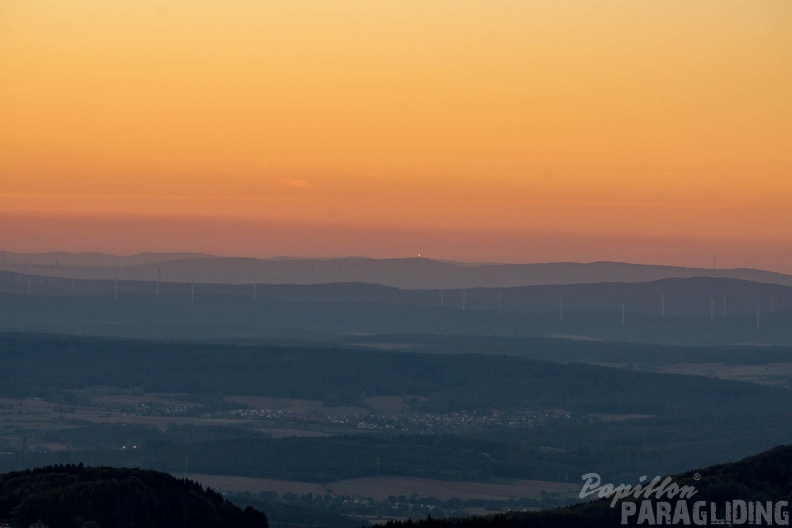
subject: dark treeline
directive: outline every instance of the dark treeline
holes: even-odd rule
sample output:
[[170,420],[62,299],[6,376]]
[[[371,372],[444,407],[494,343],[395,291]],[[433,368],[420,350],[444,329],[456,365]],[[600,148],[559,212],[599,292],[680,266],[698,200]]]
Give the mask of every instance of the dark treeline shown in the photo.
[[123,469],[107,467],[85,467],[81,465],[59,465],[0,475],[0,517],[7,519],[16,527],[26,527],[39,520],[55,528],[82,528],[86,526],[105,528],[131,528],[145,526],[155,528],[267,528],[268,522],[264,514],[251,508],[241,509],[224,499],[221,495],[194,482],[178,479],[166,474],[137,469]]
[[251,395],[319,400],[328,405],[343,405],[358,402],[370,396],[417,396],[412,410],[432,412],[523,408],[536,409],[559,408],[585,413],[631,413],[659,415],[709,415],[714,411],[775,415],[778,408],[792,408],[792,393],[781,389],[713,379],[629,371],[582,364],[561,364],[518,357],[465,354],[425,354],[319,348],[177,343],[13,334],[0,334],[0,395],[11,397],[41,397],[67,403],[79,403],[68,390],[94,386],[133,387],[142,391],[210,395]]

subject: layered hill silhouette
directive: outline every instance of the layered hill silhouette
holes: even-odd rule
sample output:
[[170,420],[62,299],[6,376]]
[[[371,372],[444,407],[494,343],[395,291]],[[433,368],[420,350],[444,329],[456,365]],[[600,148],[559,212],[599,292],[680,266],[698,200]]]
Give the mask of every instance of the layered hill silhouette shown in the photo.
[[710,276],[792,286],[792,276],[756,269],[712,269],[632,264],[614,262],[513,264],[448,262],[423,258],[388,259],[350,258],[327,259],[289,258],[260,259],[221,257],[197,254],[164,254],[150,253],[132,256],[117,256],[97,253],[77,254],[60,253],[20,254],[5,252],[2,270],[30,274],[64,278],[113,280],[118,275],[122,280],[141,281],[155,281],[159,272],[160,280],[168,282],[190,282],[226,284],[264,283],[271,284],[313,284],[351,282],[378,284],[405,289],[501,288],[540,285],[610,282],[644,282],[672,278],[686,278]]
[[194,482],[178,479],[168,474],[139,469],[102,467],[85,467],[81,465],[58,465],[0,475],[0,517],[7,519],[12,526],[25,527],[39,521],[54,528],[69,527],[131,528],[141,526],[168,528],[268,528],[268,521],[264,514],[251,508],[241,509],[227,501],[219,494]]
[[264,338],[276,335],[323,336],[345,334],[413,334],[557,337],[666,344],[739,344],[792,345],[792,288],[782,285],[721,278],[666,279],[643,283],[603,283],[529,286],[508,288],[408,289],[367,283],[291,284],[234,284],[65,279],[53,276],[22,274],[8,271],[0,274],[0,331],[40,332],[164,338]]

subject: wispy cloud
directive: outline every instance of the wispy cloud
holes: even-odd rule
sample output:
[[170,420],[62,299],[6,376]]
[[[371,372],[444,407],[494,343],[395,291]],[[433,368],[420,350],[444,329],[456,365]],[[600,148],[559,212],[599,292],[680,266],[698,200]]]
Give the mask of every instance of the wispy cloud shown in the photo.
[[308,190],[312,189],[312,185],[307,181],[302,179],[296,178],[280,178],[279,182],[285,185],[299,189]]

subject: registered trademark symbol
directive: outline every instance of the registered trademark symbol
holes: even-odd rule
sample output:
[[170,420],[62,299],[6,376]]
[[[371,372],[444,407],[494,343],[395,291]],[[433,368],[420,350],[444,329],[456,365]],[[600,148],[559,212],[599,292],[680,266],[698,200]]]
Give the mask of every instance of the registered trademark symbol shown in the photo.
[[700,480],[701,476],[699,473],[694,473],[693,477],[696,481]]

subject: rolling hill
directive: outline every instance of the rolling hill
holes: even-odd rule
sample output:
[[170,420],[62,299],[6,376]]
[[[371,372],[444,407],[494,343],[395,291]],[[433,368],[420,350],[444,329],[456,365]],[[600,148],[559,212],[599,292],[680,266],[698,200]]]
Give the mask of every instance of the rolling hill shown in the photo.
[[266,338],[281,335],[303,338],[349,334],[415,334],[555,337],[666,344],[738,344],[777,345],[792,344],[792,287],[722,278],[667,279],[645,283],[608,283],[444,290],[412,290],[365,283],[341,283],[306,285],[266,284],[233,285],[229,284],[162,282],[158,286],[150,282],[68,279],[0,272],[0,330],[164,338]]

